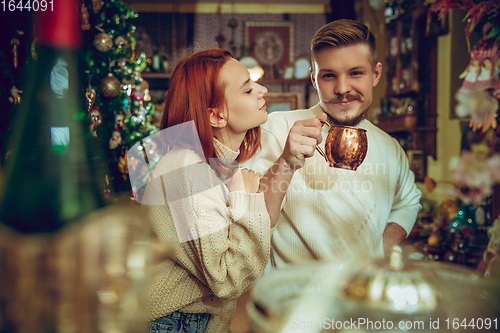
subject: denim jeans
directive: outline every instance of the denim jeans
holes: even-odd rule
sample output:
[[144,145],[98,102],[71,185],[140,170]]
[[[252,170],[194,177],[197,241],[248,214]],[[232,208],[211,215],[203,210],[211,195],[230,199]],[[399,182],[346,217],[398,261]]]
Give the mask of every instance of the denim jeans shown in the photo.
[[149,326],[149,333],[204,333],[211,315],[207,313],[183,313],[177,311],[157,319],[151,322]]

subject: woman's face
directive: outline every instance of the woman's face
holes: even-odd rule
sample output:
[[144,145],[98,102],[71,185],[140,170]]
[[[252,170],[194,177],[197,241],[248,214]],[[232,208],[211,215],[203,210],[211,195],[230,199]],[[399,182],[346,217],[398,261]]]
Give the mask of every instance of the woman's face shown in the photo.
[[225,96],[225,116],[227,120],[227,130],[230,136],[238,139],[242,139],[248,130],[259,126],[267,121],[268,115],[264,97],[267,92],[266,88],[251,80],[248,70],[238,61],[234,59],[229,59],[223,66],[221,70],[221,82],[226,85]]

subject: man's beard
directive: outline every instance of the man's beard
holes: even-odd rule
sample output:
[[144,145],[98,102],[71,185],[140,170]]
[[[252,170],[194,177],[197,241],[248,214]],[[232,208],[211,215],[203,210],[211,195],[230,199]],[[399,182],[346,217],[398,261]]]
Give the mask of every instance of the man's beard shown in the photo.
[[[354,118],[345,120],[340,120],[333,117],[327,113],[328,117],[328,122],[331,124],[336,125],[353,126],[357,126],[366,116],[368,112],[369,108],[366,108],[361,114]],[[326,103],[337,104],[335,103],[346,102],[356,100],[363,102],[364,98],[358,94],[352,95],[342,95],[335,98],[331,100],[324,102]]]
[[354,118],[345,120],[339,120],[327,114],[328,118],[328,122],[333,125],[355,126],[356,126],[364,119],[365,119],[367,112],[368,114],[368,108],[361,113],[361,114]]

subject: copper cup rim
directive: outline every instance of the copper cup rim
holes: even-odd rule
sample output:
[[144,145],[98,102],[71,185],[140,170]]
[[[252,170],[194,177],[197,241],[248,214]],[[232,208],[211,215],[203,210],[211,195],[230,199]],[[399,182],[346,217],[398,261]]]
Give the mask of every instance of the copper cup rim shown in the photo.
[[335,127],[342,128],[352,129],[357,130],[364,132],[366,132],[366,129],[361,128],[354,126],[344,125],[330,124],[326,122],[323,123],[327,125],[331,128],[329,129],[331,129]]

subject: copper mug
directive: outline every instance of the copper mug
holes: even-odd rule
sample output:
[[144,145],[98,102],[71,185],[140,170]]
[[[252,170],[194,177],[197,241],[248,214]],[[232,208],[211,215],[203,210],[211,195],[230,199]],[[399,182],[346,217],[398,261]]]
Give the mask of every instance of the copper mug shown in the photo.
[[367,139],[366,130],[356,127],[341,125],[330,125],[328,122],[322,122],[330,127],[325,143],[325,152],[316,144],[316,148],[329,164],[332,167],[340,168],[355,171],[359,165],[363,162],[366,156],[368,144]]

